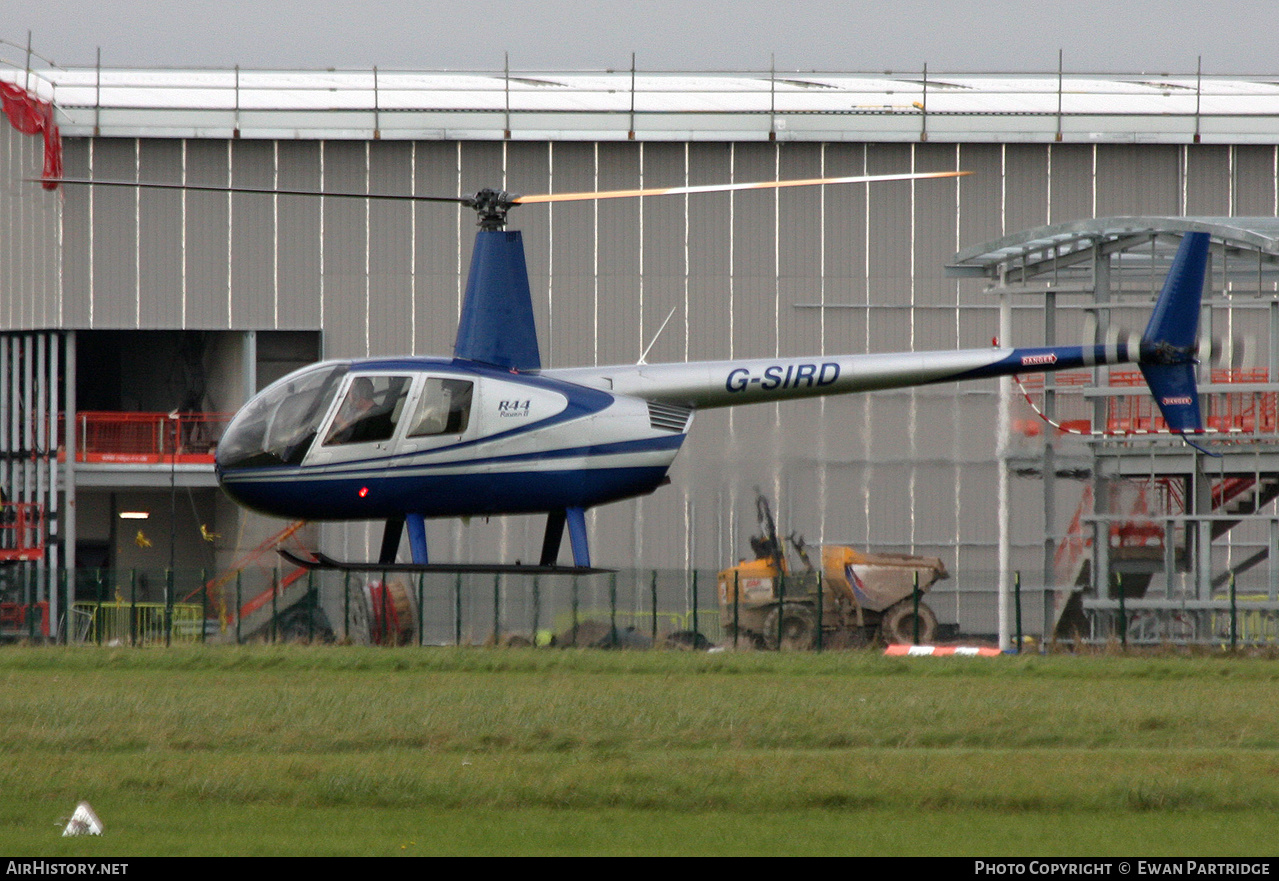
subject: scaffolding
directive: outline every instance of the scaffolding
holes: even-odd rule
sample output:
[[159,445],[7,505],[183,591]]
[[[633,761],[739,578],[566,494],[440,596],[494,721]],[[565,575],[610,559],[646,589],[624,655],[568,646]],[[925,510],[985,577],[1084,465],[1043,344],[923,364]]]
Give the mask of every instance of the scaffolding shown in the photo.
[[[1046,345],[1074,342],[1067,334],[1078,332],[1086,343],[1102,344],[1143,325],[1183,232],[1208,231],[1213,240],[1201,314],[1199,386],[1205,430],[1193,445],[1168,432],[1138,372],[1100,366],[1089,372],[1018,378],[1003,464],[1008,474],[1042,480],[1045,530],[1043,580],[1056,596],[1050,616],[1058,636],[1151,643],[1219,642],[1225,639],[1275,643],[1279,630],[1279,519],[1274,502],[1279,496],[1279,285],[1279,222],[1274,218],[1105,218],[1028,230],[960,252],[947,270],[954,276],[983,277],[1008,310],[1016,300],[1039,299]],[[1072,491],[1078,491],[1078,506],[1065,529],[1059,524]]]
[[56,622],[65,610],[58,608],[57,574],[63,565],[60,514],[65,501],[57,458],[62,439],[55,416],[65,396],[60,359],[65,351],[65,340],[60,332],[0,333],[0,604],[6,624],[22,631],[33,614],[42,622],[36,632],[47,638],[50,620]]

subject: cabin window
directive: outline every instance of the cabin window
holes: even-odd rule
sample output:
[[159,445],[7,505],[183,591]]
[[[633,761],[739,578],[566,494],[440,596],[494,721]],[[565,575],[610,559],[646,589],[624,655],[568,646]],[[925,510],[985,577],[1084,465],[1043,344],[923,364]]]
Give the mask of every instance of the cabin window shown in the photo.
[[467,428],[472,399],[473,383],[465,380],[427,377],[409,431],[409,437],[420,437],[447,434],[462,434]]
[[406,376],[373,376],[360,374],[353,378],[324,441],[325,445],[336,445],[385,441],[391,438],[401,416],[411,379]]

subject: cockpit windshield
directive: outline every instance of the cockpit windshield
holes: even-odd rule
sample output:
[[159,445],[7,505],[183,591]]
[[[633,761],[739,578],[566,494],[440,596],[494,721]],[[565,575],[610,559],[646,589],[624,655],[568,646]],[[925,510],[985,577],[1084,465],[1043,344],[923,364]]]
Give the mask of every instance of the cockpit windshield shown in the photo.
[[259,394],[232,422],[224,434],[217,452],[218,468],[223,469],[301,464],[314,439],[320,422],[328,411],[337,389],[350,364],[341,363],[304,369],[281,379]]

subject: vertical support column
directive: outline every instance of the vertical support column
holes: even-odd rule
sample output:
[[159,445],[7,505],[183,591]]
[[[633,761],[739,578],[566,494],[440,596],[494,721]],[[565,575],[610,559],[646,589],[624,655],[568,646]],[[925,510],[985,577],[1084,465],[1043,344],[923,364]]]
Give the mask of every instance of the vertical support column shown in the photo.
[[[242,330],[241,337],[240,365],[241,395],[240,407],[246,404],[257,393],[258,377],[257,365],[258,361],[257,330]],[[248,515],[242,510],[237,508],[235,516],[242,529]],[[236,554],[243,552],[242,548],[237,547],[233,548]]]
[[242,333],[242,340],[241,363],[243,403],[247,403],[257,392],[257,343],[255,330],[247,330]]
[[[34,370],[35,404],[30,421],[31,426],[35,491],[35,498],[46,519],[49,513],[48,436],[49,418],[47,376],[47,351],[50,334],[43,332],[35,335]],[[47,527],[41,529],[40,541],[44,547],[45,557],[36,565],[41,591],[49,603],[50,621],[56,622],[56,593],[53,580],[49,577]]]
[[[1267,382],[1272,383],[1279,383],[1279,298],[1269,302],[1269,353]],[[1272,519],[1269,523],[1269,547],[1271,551],[1268,556],[1269,592],[1269,600],[1274,601],[1279,600],[1279,561],[1277,557],[1279,546],[1279,520]]]
[[1108,470],[1104,464],[1104,456],[1094,452],[1093,459],[1094,501],[1093,520],[1093,587],[1098,598],[1107,598],[1112,580],[1110,575],[1111,565],[1110,545],[1111,519],[1111,500],[1109,490]]
[[1273,383],[1279,382],[1279,300],[1272,300],[1269,304],[1269,341],[1268,382]]
[[[1011,414],[1010,410],[1011,382],[1009,376],[999,378],[998,422],[996,443],[998,471],[998,586],[997,602],[998,636],[1000,650],[1007,650],[1011,645],[1011,636],[1009,624],[1009,608],[1011,553],[1010,518],[1010,487],[1008,471],[1008,445],[1011,428]],[[1007,292],[1004,288],[1000,293],[999,318],[999,336],[1001,344],[1006,344],[1011,334],[1011,310]]]
[[14,497],[16,501],[31,502],[32,475],[31,470],[32,431],[31,404],[33,400],[32,367],[33,334],[25,334],[16,338],[15,373],[21,373],[17,378],[20,384],[15,400],[19,405],[14,407],[15,423],[15,448],[20,454],[18,482],[21,487]]
[[[43,499],[36,494],[35,424],[39,412],[32,407],[36,399],[35,392],[34,355],[37,338],[36,334],[26,334],[21,339],[20,355],[22,366],[22,406],[20,414],[19,435],[21,458],[22,480],[21,501],[28,503],[43,503]],[[34,603],[46,600],[43,582],[34,571],[35,567],[28,565],[32,579],[32,595]]]
[[1277,559],[1276,549],[1279,548],[1279,519],[1272,518],[1269,522],[1269,541],[1268,568],[1269,600],[1273,602],[1279,599],[1279,559]]
[[66,605],[68,625],[67,642],[71,642],[70,614],[75,602],[76,537],[76,459],[78,455],[76,413],[76,331],[72,330],[66,333],[64,357],[65,407],[64,413],[65,437],[65,459],[63,469],[63,493],[64,503],[61,516],[64,552],[64,566],[68,573],[67,578]]
[[16,338],[8,334],[0,336],[0,487],[4,492],[6,501],[16,500],[16,489],[13,467],[15,448],[13,441],[12,428],[16,420],[17,403],[15,395],[13,361],[13,350],[16,346]]
[[[1043,583],[1046,588],[1054,586],[1054,562],[1058,540],[1055,513],[1056,497],[1055,474],[1055,437],[1051,427],[1046,427],[1043,434],[1044,440],[1041,470],[1043,485],[1043,512],[1045,533],[1043,567]],[[1045,296],[1044,331],[1044,346],[1056,346],[1056,293],[1050,290]],[[1046,418],[1055,422],[1055,372],[1044,373],[1043,411]]]
[[[45,436],[46,490],[48,505],[45,514],[45,564],[50,584],[50,593],[61,601],[62,595],[57,586],[67,582],[59,574],[63,569],[64,556],[60,544],[61,533],[57,457],[60,444],[58,428],[60,356],[60,333],[49,333],[46,359],[48,398],[44,411],[47,415],[47,432]],[[62,606],[58,607],[56,616],[52,603],[50,621],[55,622],[63,619]]]
[[0,334],[0,489],[4,494],[5,500],[9,500],[13,493],[13,487],[11,477],[11,453],[9,426],[12,420],[11,411],[15,409],[10,394],[10,346],[13,338],[6,334]]
[[1206,600],[1211,598],[1212,588],[1212,556],[1211,552],[1212,526],[1211,476],[1204,471],[1206,457],[1197,451],[1193,451],[1194,464],[1192,481],[1193,511],[1195,516],[1192,522],[1196,536],[1195,551],[1195,595],[1197,599]]
[[[1093,586],[1097,596],[1102,599],[1108,596],[1110,580],[1110,512],[1111,506],[1108,482],[1101,466],[1101,457],[1094,452],[1093,461],[1094,503]],[[1094,288],[1096,307],[1096,327],[1094,343],[1104,344],[1109,333],[1110,315],[1109,309],[1111,264],[1109,255],[1102,252],[1099,243],[1094,252]],[[1106,430],[1110,398],[1103,395],[1094,399],[1092,420],[1094,430]],[[1094,368],[1094,386],[1099,389],[1109,389],[1109,368],[1103,364]]]
[[[1060,540],[1056,523],[1056,488],[1055,433],[1050,424],[1044,427],[1041,469],[1043,488],[1044,543],[1042,592],[1040,605],[1043,623],[1041,634],[1045,642],[1052,636],[1055,589],[1069,589],[1070,585],[1055,585],[1055,560],[1057,547]],[[1056,293],[1050,290],[1045,296],[1044,319],[1044,346],[1057,345],[1056,328]],[[1056,422],[1055,372],[1044,373],[1043,413],[1049,422]],[[1020,629],[1020,614],[1017,622]],[[1016,649],[1022,650],[1019,642]]]

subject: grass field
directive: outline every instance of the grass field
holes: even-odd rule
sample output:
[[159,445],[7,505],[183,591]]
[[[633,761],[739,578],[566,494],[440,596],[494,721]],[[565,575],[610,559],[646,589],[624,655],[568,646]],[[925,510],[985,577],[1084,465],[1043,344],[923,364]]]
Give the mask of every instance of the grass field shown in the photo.
[[[546,649],[391,649],[284,646],[166,650],[11,648],[0,650],[0,854],[19,855],[757,854],[1250,856],[1275,854],[1274,814],[1279,808],[1279,661],[1228,657],[1052,656],[890,659],[874,653],[780,654],[619,653]],[[89,800],[107,827],[101,838],[63,838],[60,831],[79,800]]]

